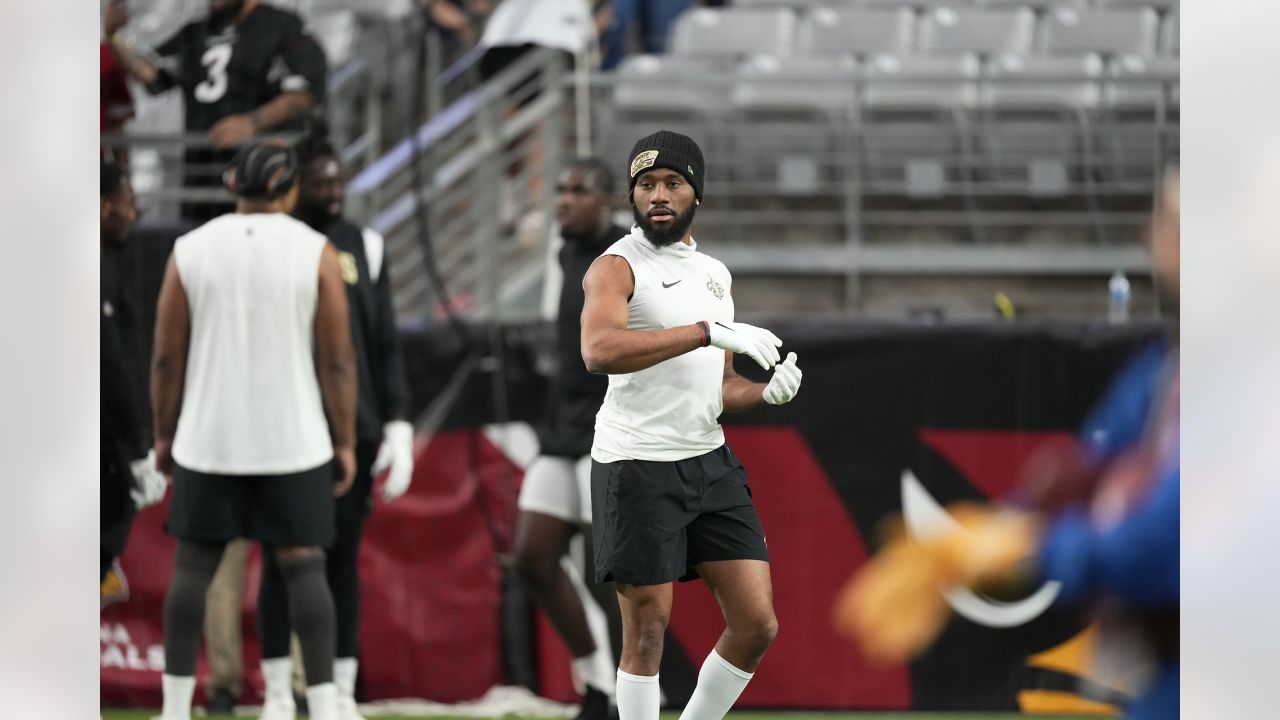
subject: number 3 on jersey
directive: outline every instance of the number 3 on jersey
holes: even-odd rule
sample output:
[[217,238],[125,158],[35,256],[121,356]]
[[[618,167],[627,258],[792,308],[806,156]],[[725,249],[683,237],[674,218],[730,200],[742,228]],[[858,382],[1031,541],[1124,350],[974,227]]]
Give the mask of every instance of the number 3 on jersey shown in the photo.
[[228,86],[228,77],[227,70],[232,54],[232,46],[228,44],[218,44],[207,49],[201,59],[201,64],[207,68],[207,78],[194,89],[194,98],[203,103],[214,103],[221,99],[226,93]]

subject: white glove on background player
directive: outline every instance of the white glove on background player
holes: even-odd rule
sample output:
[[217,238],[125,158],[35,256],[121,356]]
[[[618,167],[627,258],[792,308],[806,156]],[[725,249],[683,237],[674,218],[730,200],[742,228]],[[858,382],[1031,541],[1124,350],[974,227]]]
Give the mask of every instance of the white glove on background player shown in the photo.
[[763,396],[766,403],[773,405],[780,405],[791,401],[797,393],[801,383],[802,372],[796,364],[797,358],[796,353],[790,352],[785,361],[777,365],[774,369],[774,373],[764,391]]
[[130,471],[133,477],[135,488],[129,492],[138,510],[157,504],[164,498],[167,487],[167,478],[157,470],[155,453],[153,449],[144,457],[130,463]]
[[709,322],[709,345],[738,354],[746,354],[758,363],[763,369],[768,370],[778,363],[780,356],[778,349],[783,343],[776,335],[766,329],[743,323],[735,323]]
[[372,467],[372,474],[375,478],[385,470],[390,469],[382,490],[383,501],[395,500],[406,492],[412,478],[414,465],[413,446],[413,426],[407,421],[399,420],[389,422],[384,425],[384,437]]

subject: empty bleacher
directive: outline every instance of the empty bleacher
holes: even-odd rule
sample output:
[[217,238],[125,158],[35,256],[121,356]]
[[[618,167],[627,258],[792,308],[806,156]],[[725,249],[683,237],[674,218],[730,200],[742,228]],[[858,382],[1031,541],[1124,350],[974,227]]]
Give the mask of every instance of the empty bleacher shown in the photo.
[[[1146,210],[1164,168],[1178,157],[1177,2],[1164,1],[916,0],[737,0],[731,8],[690,10],[676,22],[666,57],[633,56],[600,84],[593,109],[597,152],[620,166],[634,138],[661,126],[692,134],[708,156],[708,200],[699,211],[699,231],[744,281],[762,292],[737,300],[744,311],[762,313],[804,305],[841,313],[897,315],[935,310],[946,318],[988,315],[993,293],[1017,287],[1023,308],[1034,314],[1101,314],[1107,277],[1118,268],[1133,276],[1138,314],[1149,300],[1141,236]],[[896,295],[905,289],[921,293],[916,301]]]

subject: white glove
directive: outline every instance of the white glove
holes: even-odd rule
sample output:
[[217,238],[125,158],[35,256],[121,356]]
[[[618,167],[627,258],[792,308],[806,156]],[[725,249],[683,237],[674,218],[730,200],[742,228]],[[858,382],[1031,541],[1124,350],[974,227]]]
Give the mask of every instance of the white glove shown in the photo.
[[780,356],[777,348],[782,345],[782,341],[775,335],[766,329],[743,323],[729,322],[731,323],[708,322],[710,345],[725,350],[738,354],[746,354],[758,363],[763,369],[768,370],[778,363]]
[[153,449],[144,457],[130,463],[130,471],[133,477],[135,488],[129,491],[137,509],[142,509],[158,503],[164,498],[167,487],[167,480],[164,475],[157,470],[155,453]]
[[765,388],[763,395],[765,402],[772,405],[780,405],[791,401],[797,393],[801,383],[802,372],[796,364],[797,358],[796,353],[792,352],[787,355],[786,360],[775,367],[773,376]]
[[399,420],[389,422],[384,425],[384,437],[372,467],[372,474],[375,478],[390,467],[390,471],[381,491],[384,502],[394,500],[406,492],[412,478],[414,466],[413,445],[413,426],[407,421]]

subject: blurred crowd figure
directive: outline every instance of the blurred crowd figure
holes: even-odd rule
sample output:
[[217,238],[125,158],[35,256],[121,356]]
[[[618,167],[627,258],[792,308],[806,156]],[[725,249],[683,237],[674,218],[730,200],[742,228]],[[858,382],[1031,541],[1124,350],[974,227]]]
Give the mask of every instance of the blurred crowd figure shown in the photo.
[[[580,355],[581,316],[584,300],[582,280],[593,261],[628,230],[611,219],[610,210],[617,183],[607,164],[595,157],[571,161],[556,180],[555,213],[563,244],[557,256],[563,279],[556,318],[556,370],[548,410],[538,429],[539,455],[525,472],[519,496],[515,551],[517,572],[571,653],[573,676],[583,695],[579,720],[605,720],[616,713],[616,668],[621,648],[621,618],[613,583],[595,583],[592,547],[592,511],[590,489],[590,455],[596,415],[607,389],[606,378],[588,373]],[[584,564],[576,571],[565,568],[575,534],[584,540]],[[592,621],[602,610],[604,622]]]
[[[1010,507],[955,506],[949,509],[961,528],[932,538],[897,537],[856,574],[836,601],[836,631],[858,642],[871,658],[888,663],[903,662],[927,650],[949,619],[948,605],[939,589],[962,585],[976,588],[1017,587],[1047,580],[1061,583],[1057,602],[1091,606],[1099,637],[1094,663],[1097,675],[1132,699],[1125,706],[1126,717],[1142,720],[1179,717],[1180,482],[1179,441],[1180,414],[1178,334],[1175,320],[1166,336],[1141,349],[1120,373],[1081,429],[1077,446],[1045,448],[1030,461],[1023,486]],[[1159,195],[1149,234],[1152,263],[1163,302],[1176,320],[1179,298],[1180,199],[1178,174],[1172,172]]]
[[[107,0],[103,9],[102,36],[100,40],[100,134],[113,134],[121,132],[128,121],[134,117],[135,109],[132,94],[127,83],[128,74],[122,65],[110,41],[127,23],[129,18],[126,0]],[[101,159],[112,162],[115,166],[128,171],[128,147],[119,141],[100,146]]]
[[[103,17],[103,62],[121,68],[153,95],[181,87],[184,105],[184,131],[204,135],[208,144],[188,147],[184,154],[186,186],[216,191],[222,184],[221,174],[237,148],[254,136],[273,131],[302,130],[304,118],[324,102],[327,70],[324,53],[297,14],[257,0],[209,0],[208,14],[193,19],[153,49],[133,48],[122,33],[129,20],[121,0],[111,0]],[[183,218],[194,225],[233,210],[231,203],[203,200],[184,203]]]
[[[600,51],[600,69],[607,71],[616,68],[627,55],[634,51],[652,54],[664,53],[673,22],[685,11],[699,5],[715,7],[727,5],[726,0],[609,0],[582,0],[589,8],[594,34],[597,38]],[[487,21],[501,5],[521,5],[523,0],[420,0],[429,23],[447,38],[451,50],[473,47],[481,38]],[[558,5],[569,6],[568,0],[561,0]],[[554,12],[547,17],[557,17]]]
[[[391,293],[392,281],[383,236],[370,228],[358,226],[344,218],[346,178],[338,153],[319,134],[308,138],[299,148],[300,192],[294,216],[325,236],[337,251],[350,309],[350,331],[356,354],[357,375],[356,474],[351,491],[335,500],[336,537],[326,549],[326,572],[336,611],[336,652],[333,677],[339,693],[339,720],[363,720],[354,699],[358,670],[358,635],[360,612],[358,552],[366,520],[374,507],[374,480],[385,475],[378,498],[385,503],[401,497],[409,488],[414,469],[413,428],[407,419],[409,395]],[[262,670],[267,689],[263,720],[293,720],[292,685],[295,667],[290,652],[289,609],[284,570],[269,552],[264,559],[258,606],[262,644]]]

